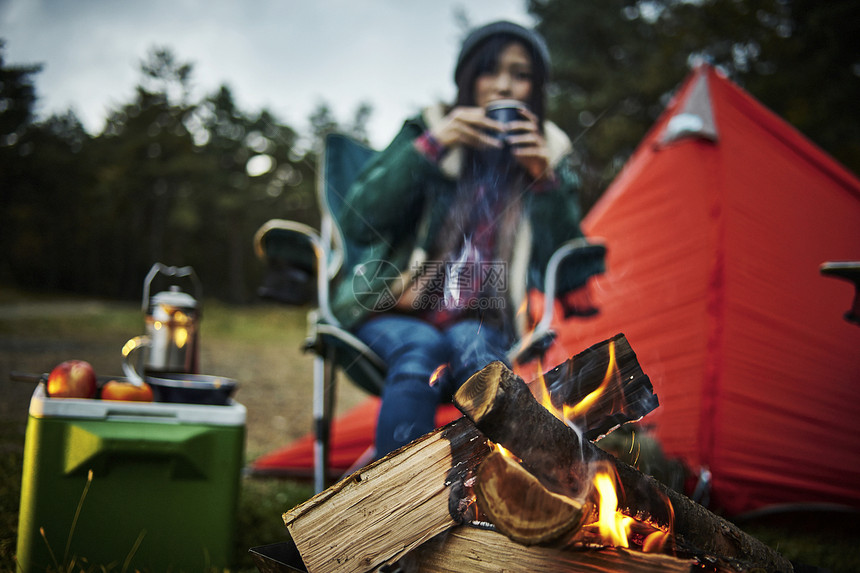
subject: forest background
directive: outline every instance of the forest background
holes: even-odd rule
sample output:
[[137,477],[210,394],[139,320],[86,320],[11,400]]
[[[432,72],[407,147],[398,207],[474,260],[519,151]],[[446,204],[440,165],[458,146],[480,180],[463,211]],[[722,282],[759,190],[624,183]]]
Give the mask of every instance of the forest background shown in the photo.
[[[373,112],[373,102],[358,103],[350,122],[339,123],[324,100],[310,116],[310,133],[300,133],[266,110],[239,109],[227,84],[196,101],[190,97],[195,67],[165,45],[141,55],[139,80],[131,100],[114,107],[100,133],[88,133],[72,111],[37,120],[34,113],[40,65],[14,65],[4,59],[4,40],[0,43],[0,283],[34,291],[65,292],[119,299],[138,299],[143,278],[154,262],[193,267],[206,288],[206,295],[232,304],[253,301],[264,269],[252,252],[254,231],[269,218],[293,219],[317,227],[319,220],[315,189],[319,143],[324,134],[335,129],[367,141],[366,125]],[[852,0],[605,0],[598,2],[531,0],[526,5],[554,54],[548,113],[575,141],[574,161],[583,176],[582,205],[586,212],[612,181],[694,64],[705,60],[719,69],[856,174],[860,172],[860,55],[853,40],[860,31],[860,4]]]

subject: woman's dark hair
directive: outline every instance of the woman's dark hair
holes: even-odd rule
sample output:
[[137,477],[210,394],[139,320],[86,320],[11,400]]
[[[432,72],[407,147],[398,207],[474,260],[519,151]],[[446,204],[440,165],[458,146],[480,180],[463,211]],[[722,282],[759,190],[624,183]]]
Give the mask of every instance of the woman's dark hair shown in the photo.
[[535,47],[512,34],[499,33],[489,37],[471,51],[468,57],[459,68],[456,80],[458,89],[456,105],[474,106],[476,102],[475,93],[475,84],[478,77],[483,74],[493,72],[498,65],[498,58],[501,53],[509,44],[516,42],[523,46],[530,55],[532,62],[532,88],[529,100],[525,102],[528,107],[538,118],[538,125],[542,127],[545,117],[545,86],[548,74],[543,64],[543,57],[536,51]]

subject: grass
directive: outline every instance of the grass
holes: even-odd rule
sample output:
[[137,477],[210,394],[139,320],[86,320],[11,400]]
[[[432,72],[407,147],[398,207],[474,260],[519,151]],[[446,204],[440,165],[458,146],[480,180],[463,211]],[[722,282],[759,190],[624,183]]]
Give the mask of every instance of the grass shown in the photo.
[[20,424],[3,421],[0,425],[0,571],[15,571],[13,556],[16,550],[17,536],[18,513],[21,481],[21,470],[23,463],[23,448],[24,436]]
[[[143,315],[138,305],[67,298],[42,297],[0,290],[0,306],[7,310],[0,314],[0,369],[0,395],[2,399],[0,406],[0,571],[14,571],[27,409],[32,387],[7,381],[8,372],[14,370],[37,373],[48,371],[55,364],[64,359],[81,358],[92,362],[98,374],[118,372],[119,350],[124,340],[143,331]],[[270,362],[277,360],[286,362],[267,366],[270,370],[289,368],[290,362],[302,362],[300,369],[309,369],[308,358],[300,355],[297,349],[305,333],[305,311],[301,309],[284,310],[263,305],[235,308],[207,301],[201,326],[203,346],[210,351],[208,361],[219,374],[235,375],[218,360],[253,363],[238,368],[255,368],[255,349]],[[242,478],[238,517],[235,526],[234,562],[230,571],[258,571],[248,553],[249,548],[286,540],[287,534],[280,515],[312,495],[312,487],[305,483],[274,479]],[[237,395],[248,409],[246,456],[249,460],[307,431],[311,425],[306,419],[280,437],[259,424],[254,409]],[[70,572],[122,571],[122,563],[100,564],[87,562],[84,556],[64,555],[65,540],[51,537],[50,546],[57,559],[58,571]],[[246,381],[241,390],[251,403],[269,400],[259,386]],[[287,390],[274,396],[275,407],[287,407]],[[298,406],[310,416],[310,402],[303,398]],[[309,372],[297,377],[309,381]],[[296,418],[285,412],[286,419]]]
[[857,531],[857,524],[860,517],[857,512],[841,511],[819,511],[809,510],[782,514],[764,515],[752,521],[739,524],[745,531],[777,550],[793,562],[809,566],[815,566],[834,573],[855,573],[860,571],[860,536]]
[[[25,428],[31,387],[5,380],[9,370],[43,372],[62,359],[79,358],[90,360],[98,372],[110,372],[117,367],[119,350],[126,339],[142,332],[143,318],[139,305],[72,299],[45,298],[0,290],[0,477],[0,571],[14,571]],[[265,306],[233,307],[206,302],[202,327],[202,345],[206,366],[218,373],[238,378],[241,385],[237,399],[248,407],[246,456],[249,460],[310,430],[310,359],[297,350],[305,333],[305,310]],[[738,525],[793,560],[837,573],[860,571],[860,542],[856,514],[818,513],[772,515]],[[257,571],[247,552],[249,548],[285,540],[288,534],[279,516],[312,495],[309,484],[273,479],[246,479],[242,479],[232,571]],[[73,569],[60,569],[76,573],[95,571],[121,571],[122,564],[93,564],[77,559]],[[345,409],[364,396],[342,384],[339,399]],[[62,557],[65,539],[53,540],[55,553]]]

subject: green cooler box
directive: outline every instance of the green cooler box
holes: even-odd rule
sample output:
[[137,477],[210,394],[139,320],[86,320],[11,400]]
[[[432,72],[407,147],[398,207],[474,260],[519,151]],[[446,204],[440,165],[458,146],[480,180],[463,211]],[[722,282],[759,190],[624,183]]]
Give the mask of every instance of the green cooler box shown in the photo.
[[[88,563],[87,569],[125,570],[137,570],[159,572],[200,571],[231,566],[244,444],[246,409],[239,403],[219,406],[48,398],[41,383],[32,396],[26,435],[17,552],[18,561],[24,572],[41,571],[67,566],[69,562]],[[84,501],[80,503],[91,470],[93,476]],[[79,511],[73,533],[72,525]]]

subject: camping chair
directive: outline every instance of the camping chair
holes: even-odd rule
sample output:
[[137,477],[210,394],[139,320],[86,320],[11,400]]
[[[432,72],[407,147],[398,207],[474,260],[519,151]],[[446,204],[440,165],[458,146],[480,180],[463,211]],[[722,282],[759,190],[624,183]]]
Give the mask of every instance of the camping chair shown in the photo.
[[[320,233],[306,225],[291,221],[275,219],[264,223],[255,234],[254,240],[256,255],[266,262],[274,279],[265,281],[260,295],[289,304],[301,304],[316,296],[316,308],[309,313],[309,331],[303,348],[314,353],[314,377],[313,410],[316,440],[314,446],[314,484],[317,492],[324,490],[327,477],[331,415],[334,404],[335,377],[338,370],[372,395],[381,395],[387,367],[379,356],[356,337],[342,327],[329,306],[330,289],[347,257],[347,249],[338,225],[339,215],[345,207],[344,198],[348,189],[366,162],[374,156],[377,151],[343,134],[333,133],[326,136],[318,173],[317,191],[321,212]],[[577,264],[584,258],[603,257],[605,246],[581,238],[565,244],[553,256],[548,265],[543,318],[531,334],[513,347],[509,356],[511,362],[525,363],[546,353],[556,335],[550,328],[553,312],[555,277],[562,264]],[[306,285],[313,280],[317,281],[315,292],[310,292]],[[362,461],[369,461],[373,453],[369,451]]]

